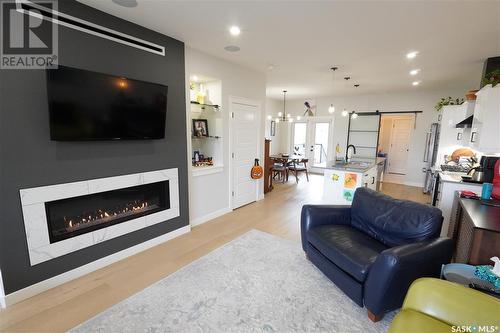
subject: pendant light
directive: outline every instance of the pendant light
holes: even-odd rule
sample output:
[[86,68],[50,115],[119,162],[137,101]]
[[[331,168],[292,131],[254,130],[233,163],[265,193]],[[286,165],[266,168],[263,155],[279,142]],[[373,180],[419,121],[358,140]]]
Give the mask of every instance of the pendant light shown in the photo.
[[[294,122],[294,119],[291,114],[286,112],[286,96],[287,90],[283,90],[283,109],[282,113],[281,111],[277,113],[277,117],[273,117],[272,115],[268,115],[267,118],[269,120],[273,120],[277,123],[282,122],[290,122],[290,123]],[[296,119],[298,122],[301,118],[302,117],[298,116],[297,115]]]
[[[293,122],[293,119],[290,113],[287,114],[286,111],[286,96],[287,90],[283,90],[283,112],[278,112],[276,119],[275,117],[275,121],[276,123],[283,122]],[[270,115],[268,118],[271,117]],[[297,117],[298,119],[300,118],[298,117]]]
[[[337,67],[331,67],[330,70],[331,70],[333,74],[332,75],[333,79],[332,80],[332,91],[333,91],[334,86],[335,82],[335,71],[339,68]],[[332,102],[328,108],[328,112],[331,114],[333,114],[335,112],[335,108]],[[333,97],[333,93],[332,93],[332,97]]]

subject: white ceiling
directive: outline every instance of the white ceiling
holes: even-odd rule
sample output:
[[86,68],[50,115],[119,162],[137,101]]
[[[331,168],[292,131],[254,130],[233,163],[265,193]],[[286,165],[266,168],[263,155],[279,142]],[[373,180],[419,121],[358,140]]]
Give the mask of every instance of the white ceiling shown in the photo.
[[[287,96],[299,98],[332,95],[362,94],[456,87],[477,88],[485,58],[500,55],[500,1],[255,1],[191,1],[139,0],[136,8],[121,7],[109,0],[79,0],[83,3],[183,41],[189,46],[207,53],[266,73],[268,97],[281,98],[283,88],[288,90]],[[230,36],[227,29],[233,24],[241,27],[242,33],[238,38]],[[242,50],[233,54],[223,50],[226,45],[238,45]],[[405,54],[413,49],[421,52],[415,60],[407,60]],[[340,67],[335,76],[335,84],[332,86],[333,77],[329,68],[333,65]],[[415,78],[407,73],[414,68],[421,68],[421,73]],[[415,88],[410,83],[416,79],[423,82]],[[353,78],[346,83],[342,78],[347,75]],[[360,83],[360,88],[354,88],[353,83]],[[275,69],[267,69],[271,63]]]

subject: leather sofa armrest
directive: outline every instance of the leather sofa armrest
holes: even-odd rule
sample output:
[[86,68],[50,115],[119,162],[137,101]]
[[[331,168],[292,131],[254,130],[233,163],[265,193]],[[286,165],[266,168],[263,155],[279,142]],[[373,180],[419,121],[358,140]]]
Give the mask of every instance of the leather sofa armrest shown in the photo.
[[433,240],[414,243],[395,247],[385,250],[379,255],[374,263],[371,267],[364,285],[364,302],[367,309],[376,315],[381,316],[386,312],[399,308],[402,304],[405,296],[409,287],[414,280],[423,277],[439,277],[442,265],[450,262],[453,251],[453,241],[448,238],[438,238]]
[[333,224],[340,225],[350,225],[351,217],[351,206],[327,205],[303,205],[301,213],[301,231],[302,245],[305,252],[307,248],[307,231],[316,226],[323,225],[329,225]]

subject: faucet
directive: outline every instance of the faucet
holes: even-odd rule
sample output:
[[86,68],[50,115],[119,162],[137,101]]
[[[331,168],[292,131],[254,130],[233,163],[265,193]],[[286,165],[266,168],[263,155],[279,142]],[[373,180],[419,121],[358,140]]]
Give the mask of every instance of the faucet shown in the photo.
[[356,154],[356,147],[353,145],[351,144],[347,146],[346,151],[346,163],[349,163],[350,158],[349,155],[349,150],[352,146],[353,150],[353,153]]

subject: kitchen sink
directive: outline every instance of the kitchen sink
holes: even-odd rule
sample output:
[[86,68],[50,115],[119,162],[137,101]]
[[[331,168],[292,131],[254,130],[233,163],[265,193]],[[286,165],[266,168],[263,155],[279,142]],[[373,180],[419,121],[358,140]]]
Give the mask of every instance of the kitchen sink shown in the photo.
[[372,163],[364,161],[361,161],[356,160],[352,161],[347,162],[349,163],[343,162],[337,162],[336,165],[342,167],[347,168],[362,169],[366,168],[372,164]]

